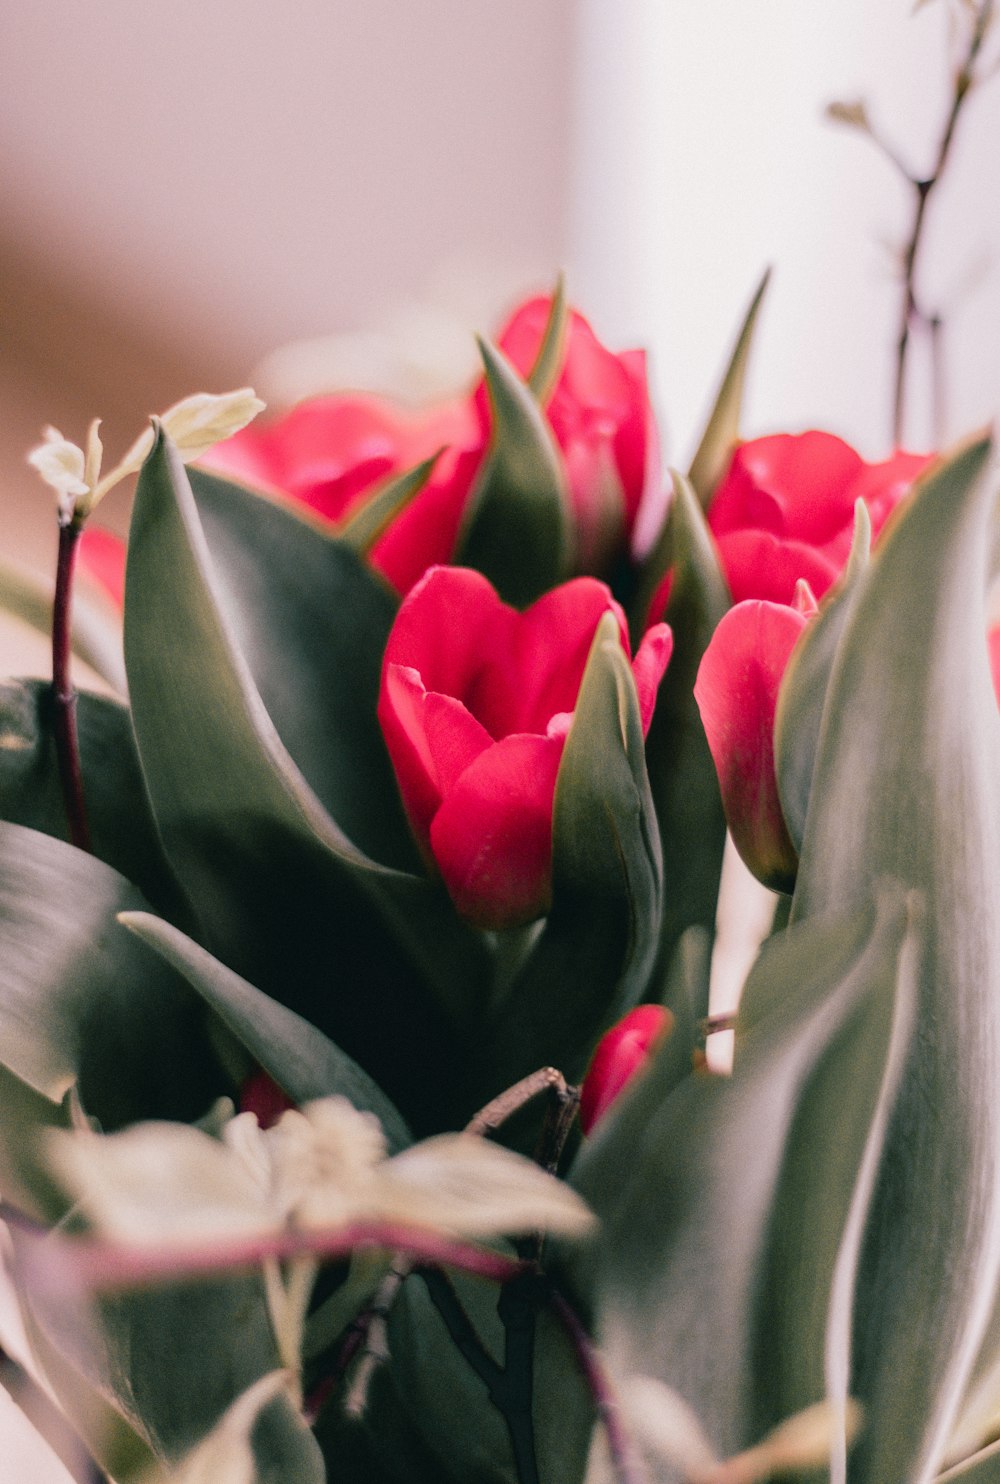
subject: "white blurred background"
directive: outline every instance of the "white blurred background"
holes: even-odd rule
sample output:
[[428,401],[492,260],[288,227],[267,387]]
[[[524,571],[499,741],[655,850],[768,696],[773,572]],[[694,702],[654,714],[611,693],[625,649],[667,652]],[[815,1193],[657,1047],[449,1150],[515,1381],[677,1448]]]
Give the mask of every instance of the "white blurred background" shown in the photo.
[[[157,7],[128,0],[39,0],[0,11],[0,164],[5,188],[0,240],[0,377],[4,511],[25,483],[20,454],[41,420],[65,421],[71,437],[100,412],[112,447],[131,438],[136,420],[184,391],[247,380],[267,354],[290,341],[348,335],[307,356],[273,358],[262,371],[271,394],[297,390],[304,378],[382,381],[398,372],[412,390],[429,390],[471,366],[471,329],[489,329],[512,299],[568,268],[571,293],[609,344],[649,344],[670,456],[687,455],[738,318],[765,264],[775,268],[750,388],[748,430],[827,425],[876,455],[888,444],[892,347],[898,304],[893,259],[911,207],[891,169],[864,140],[823,120],[827,100],[860,96],[918,171],[929,163],[946,102],[948,0],[932,0],[914,16],[912,0],[565,0],[175,0]],[[1000,379],[998,83],[971,101],[957,140],[951,178],[933,205],[922,283],[928,303],[949,305],[949,433],[994,416]],[[908,441],[929,443],[926,409],[916,398]],[[429,354],[421,382],[412,361],[415,343]]]

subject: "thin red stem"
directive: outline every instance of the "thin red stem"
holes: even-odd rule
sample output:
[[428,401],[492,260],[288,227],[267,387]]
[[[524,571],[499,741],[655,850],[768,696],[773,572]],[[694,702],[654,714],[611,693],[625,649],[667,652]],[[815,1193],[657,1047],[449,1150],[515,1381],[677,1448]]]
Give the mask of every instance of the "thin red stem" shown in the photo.
[[572,1345],[578,1364],[592,1397],[599,1421],[604,1427],[612,1466],[619,1484],[648,1484],[647,1474],[624,1424],[619,1403],[596,1346],[568,1301],[554,1289],[550,1294],[550,1302]]
[[58,767],[71,844],[89,852],[91,845],[84,796],[76,715],[77,697],[71,676],[71,625],[73,573],[81,528],[73,519],[60,523],[52,628],[52,677],[53,725]]
[[179,1280],[257,1265],[267,1259],[286,1260],[310,1254],[328,1260],[345,1257],[362,1248],[402,1252],[415,1261],[447,1266],[503,1284],[525,1270],[525,1264],[502,1254],[426,1230],[392,1222],[364,1221],[337,1228],[265,1232],[223,1242],[208,1240],[193,1246],[134,1247],[95,1238],[52,1238],[37,1251],[38,1277],[52,1289],[77,1287],[101,1291],[137,1287],[168,1280]]

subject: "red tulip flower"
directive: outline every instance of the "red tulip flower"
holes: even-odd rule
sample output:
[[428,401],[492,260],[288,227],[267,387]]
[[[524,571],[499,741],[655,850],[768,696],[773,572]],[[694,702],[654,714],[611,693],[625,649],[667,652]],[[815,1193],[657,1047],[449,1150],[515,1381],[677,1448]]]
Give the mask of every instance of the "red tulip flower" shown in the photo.
[[659,1005],[640,1005],[629,1012],[606,1033],[596,1047],[582,1085],[579,1114],[583,1133],[589,1134],[636,1074],[641,1071],[672,1027],[674,1018],[670,1011]]
[[780,434],[748,441],[737,447],[728,470],[712,498],[707,517],[735,603],[753,597],[790,605],[797,580],[805,579],[820,600],[842,571],[850,550],[856,500],[863,497],[871,517],[873,533],[876,537],[897,504],[904,498],[933,457],[898,451],[884,463],[868,464],[843,440],[827,432],[812,431],[797,435]]
[[[649,395],[645,351],[637,350],[614,353],[603,346],[582,314],[569,311],[562,368],[544,408],[564,461],[577,534],[577,567],[581,572],[602,573],[637,534],[637,523],[643,530],[664,510],[666,497],[661,487],[658,438]],[[540,347],[550,309],[549,297],[532,298],[517,309],[499,337],[500,347],[523,376],[530,372]],[[480,408],[486,409],[480,393]]]
[[759,600],[740,602],[722,618],[701,661],[694,692],[719,780],[727,824],[740,855],[759,880],[776,890],[791,890],[797,869],[797,855],[787,829],[778,793],[774,751],[774,723],[780,684],[793,648],[808,622],[808,616],[792,606]]
[[[482,574],[464,568],[432,568],[404,600],[386,646],[378,712],[408,818],[427,860],[436,865],[460,913],[479,927],[499,929],[529,922],[548,910],[551,894],[553,802],[561,757],[597,625],[606,612],[615,614],[626,654],[629,646],[624,615],[604,583],[581,577],[550,591],[522,613],[504,604]],[[657,688],[673,647],[669,627],[659,624],[646,633],[633,664],[644,731],[650,724]]]

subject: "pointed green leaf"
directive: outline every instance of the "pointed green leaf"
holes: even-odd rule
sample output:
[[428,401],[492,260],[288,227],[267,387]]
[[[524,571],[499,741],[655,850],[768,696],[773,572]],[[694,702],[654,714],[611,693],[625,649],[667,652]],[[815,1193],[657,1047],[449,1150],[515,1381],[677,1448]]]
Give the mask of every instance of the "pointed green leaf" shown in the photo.
[[[161,433],[139,480],[127,567],[125,641],[135,730],[149,793],[164,847],[199,914],[200,936],[210,950],[244,977],[324,1030],[378,1080],[407,1114],[416,1102],[428,1120],[446,1117],[434,1104],[451,1097],[457,1050],[445,1017],[461,1018],[480,1002],[486,971],[482,943],[458,921],[440,886],[373,860],[327,811],[279,737],[237,638],[235,565],[228,565],[224,600],[184,467]],[[271,615],[276,625],[293,621],[293,633],[281,650],[298,685],[304,672],[294,661],[300,637],[309,660],[316,651],[303,636],[306,608]],[[266,524],[248,538],[243,599],[270,560]],[[242,634],[252,649],[265,646],[264,617]],[[408,1052],[416,1039],[427,1049],[421,1065]],[[330,775],[330,785],[349,792],[353,779]],[[313,611],[331,595],[311,593]],[[370,732],[375,720],[367,713],[358,724]],[[337,562],[357,560],[341,547]],[[282,684],[272,669],[268,685]]]
[[954,1481],[964,1484],[1000,1484],[1000,1440],[979,1451],[975,1454],[936,1476],[936,1484],[949,1484]]
[[507,603],[524,608],[572,572],[572,528],[567,487],[558,450],[536,399],[504,355],[486,341],[480,341],[492,419],[491,447],[469,498],[453,561],[482,571]]
[[[87,815],[93,853],[133,883],[157,910],[178,919],[184,916],[181,894],[162,849],[145,790],[128,709],[112,699],[81,692],[76,701],[77,731]],[[68,829],[53,735],[51,685],[41,680],[16,680],[0,685],[0,817],[67,841]]]
[[[884,896],[877,920],[871,911],[805,924],[768,942],[750,978],[732,1077],[680,1073],[668,1041],[633,1095],[581,1150],[571,1180],[602,1220],[595,1243],[569,1264],[578,1285],[596,1306],[599,1330],[617,1373],[649,1375],[676,1389],[692,1408],[723,1457],[757,1440],[786,1391],[823,1389],[825,1319],[834,1303],[836,1255],[852,1212],[865,1206],[856,1171],[880,1107],[890,1097],[898,961],[907,919],[898,891]],[[846,1122],[842,1088],[850,1077],[853,1103]],[[813,1229],[816,1247],[804,1249],[800,1238],[807,1222]],[[905,1018],[896,1022],[896,1043],[906,1030]]]
[[583,1071],[597,1035],[644,994],[656,953],[661,902],[661,856],[646,768],[637,694],[615,616],[604,615],[595,635],[558,774],[554,806],[552,907],[544,929],[522,972],[481,1038],[496,1091],[541,1065],[557,1065],[571,1081]]
[[703,508],[707,508],[711,497],[726,468],[734,447],[739,439],[740,419],[745,379],[757,317],[770,277],[770,270],[766,271],[755,293],[743,322],[705,430],[689,471],[689,477]]
[[290,508],[192,468],[188,473],[210,558],[214,593],[265,710],[292,761],[343,834],[373,860],[408,870],[420,869],[376,715],[383,652],[399,600],[358,555]]
[[568,307],[566,299],[564,274],[560,273],[552,297],[549,314],[535,361],[527,379],[527,383],[539,403],[544,407],[551,396],[563,368],[568,324]]
[[298,1105],[333,1093],[346,1097],[358,1108],[376,1113],[382,1124],[392,1154],[411,1143],[408,1131],[394,1106],[367,1074],[314,1026],[253,987],[171,925],[147,913],[122,913],[120,921],[180,973],[224,1022],[251,1055]]
[[338,529],[337,540],[361,557],[365,556],[389,524],[412,500],[426,484],[440,455],[439,451],[399,477],[391,480],[361,504],[360,508]]
[[57,1104],[75,1082],[87,1111],[109,1128],[144,1117],[198,1117],[219,1092],[219,1071],[201,1032],[202,1010],[186,984],[165,964],[151,963],[147,952],[114,920],[118,911],[145,910],[149,905],[127,881],[97,859],[50,837],[16,825],[2,824],[0,828],[0,1062],[37,1093]]
[[70,1116],[66,1098],[61,1104],[37,1091],[0,1062],[0,1127],[14,1134],[0,1141],[0,1197],[33,1219],[43,1222],[57,1221],[66,1211],[65,1196],[51,1177],[40,1155],[41,1142],[44,1131],[70,1127]]
[[886,1484],[926,1477],[945,1446],[997,1280],[997,1243],[1000,1050],[1000,942],[994,896],[1000,873],[1000,722],[986,659],[984,598],[988,523],[994,494],[983,478],[990,445],[977,440],[926,474],[879,544],[838,649],[822,723],[792,921],[861,904],[879,878],[890,874],[919,889],[926,900],[926,941],[919,972],[918,1036],[911,1051],[874,1200],[870,1239],[863,1255],[857,1300],[854,1392],[878,1423],[859,1440],[852,1475],[862,1484]]
[[[71,639],[72,652],[121,695],[125,695],[126,683],[122,653],[120,617],[110,605],[78,589],[74,594]],[[0,609],[11,613],[47,637],[51,635],[53,590],[52,584],[16,563],[0,560]]]
[[[714,932],[726,828],[717,776],[692,690],[700,662],[717,624],[732,603],[706,524],[691,483],[675,472],[673,504],[659,541],[645,564],[636,611],[638,626],[642,626],[653,594],[669,570],[674,570],[665,618],[674,632],[674,650],[660,689],[646,745],[646,757],[662,842],[664,869],[664,906],[661,961],[666,963],[682,932],[694,923]],[[707,1001],[697,1013],[707,1014]]]
[[861,588],[869,559],[871,524],[866,507],[859,500],[855,516],[855,533],[851,556],[841,580],[825,598],[819,612],[796,645],[782,681],[775,721],[775,762],[779,794],[785,820],[796,851],[801,853],[824,706],[837,648]]

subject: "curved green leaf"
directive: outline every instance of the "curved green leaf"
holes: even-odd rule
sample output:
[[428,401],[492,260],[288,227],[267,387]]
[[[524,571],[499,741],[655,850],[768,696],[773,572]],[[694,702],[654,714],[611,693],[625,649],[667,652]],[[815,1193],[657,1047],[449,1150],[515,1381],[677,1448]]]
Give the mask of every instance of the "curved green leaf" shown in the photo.
[[439,451],[399,477],[390,480],[362,503],[353,516],[339,526],[336,537],[337,542],[351,549],[359,557],[365,556],[391,522],[412,500],[426,484],[440,455]]
[[[120,617],[109,603],[78,589],[74,594],[71,634],[71,651],[122,696],[126,693],[126,681],[122,650]],[[17,563],[0,560],[0,608],[14,615],[47,637],[51,636],[53,585]]]
[[539,403],[545,406],[557,383],[564,364],[568,323],[568,309],[565,290],[565,276],[560,272],[552,297],[549,314],[535,361],[526,382]]
[[951,1484],[951,1481],[962,1481],[962,1484],[1000,1484],[1000,1440],[979,1451],[973,1455],[936,1476],[936,1484]]
[[[218,583],[183,464],[161,432],[138,481],[126,578],[125,645],[135,730],[146,781],[164,847],[198,914],[201,938],[210,951],[271,996],[316,1024],[368,1070],[407,1114],[418,1107],[431,1128],[455,1115],[443,1109],[452,1094],[458,1052],[450,1025],[479,1005],[488,976],[483,945],[458,919],[440,886],[376,862],[355,844],[323,806],[279,738],[215,588]],[[425,1048],[422,1062],[410,1055],[417,1041]],[[261,547],[259,531],[252,538],[259,562]]]
[[[157,910],[177,920],[185,920],[181,894],[162,849],[144,785],[128,709],[116,701],[81,691],[76,700],[77,730],[86,807],[93,854],[131,881]],[[53,735],[51,685],[41,680],[16,680],[0,686],[0,817],[67,841],[68,829]]]
[[219,1092],[220,1073],[202,1034],[203,1011],[188,987],[166,964],[156,964],[115,920],[117,913],[149,906],[133,886],[102,862],[60,841],[14,824],[0,824],[0,1061],[30,1088],[57,1104],[75,1083],[87,1111],[109,1128],[144,1117],[198,1117]]
[[1000,925],[994,900],[1000,873],[1000,722],[987,664],[984,610],[986,535],[994,495],[983,479],[990,445],[980,440],[964,447],[925,476],[880,543],[839,645],[823,719],[791,921],[861,905],[881,876],[891,875],[919,889],[926,901],[926,939],[919,970],[918,1024],[878,1181],[857,1292],[854,1391],[878,1426],[867,1428],[858,1445],[851,1476],[863,1484],[925,1479],[943,1452],[989,1310],[998,1275],[997,1225],[1000,1212],[996,1155],[1000,1140]]
[[493,584],[504,601],[523,608],[571,574],[573,535],[568,493],[559,452],[536,399],[503,354],[483,339],[480,343],[493,423],[489,452],[468,501],[453,561],[480,570]]
[[211,562],[213,592],[267,714],[292,761],[344,836],[375,862],[419,872],[419,859],[401,806],[393,772],[376,715],[383,653],[399,600],[358,554],[285,506],[192,468],[188,473]]
[[690,468],[689,477],[703,508],[707,507],[714,491],[724,473],[733,450],[739,439],[740,418],[746,374],[757,317],[770,277],[769,268],[763,276],[744,319],[706,427]]
[[[570,1178],[602,1220],[595,1244],[569,1267],[583,1293],[595,1304],[598,1327],[617,1373],[651,1376],[676,1389],[692,1408],[721,1456],[755,1442],[789,1395],[801,1390],[822,1397],[826,1317],[840,1301],[836,1291],[837,1255],[854,1209],[863,1220],[865,1188],[858,1180],[859,1157],[871,1137],[878,1143],[878,1109],[891,1097],[892,1071],[908,1026],[905,1014],[896,1019],[897,965],[907,929],[905,906],[897,891],[884,896],[877,919],[871,911],[805,924],[768,941],[750,977],[731,1078],[684,1074],[668,1041],[634,1093],[582,1149]],[[853,1099],[846,1119],[842,1089],[849,1077]],[[816,1245],[801,1241],[811,1227]]]
[[122,913],[119,920],[179,973],[226,1024],[242,1045],[297,1105],[332,1094],[344,1096],[358,1108],[376,1113],[382,1124],[392,1154],[411,1143],[408,1131],[394,1106],[367,1074],[314,1026],[250,985],[171,925],[147,913]]
[[[639,632],[655,590],[672,567],[674,573],[665,618],[674,632],[674,650],[658,693],[656,707],[646,744],[646,758],[662,843],[664,880],[661,962],[667,962],[681,934],[694,923],[714,934],[726,825],[717,776],[693,692],[698,666],[715,629],[732,602],[692,484],[675,472],[673,503],[662,534],[644,569],[637,608]],[[697,1013],[707,1014],[707,1001]]]
[[795,646],[780,688],[774,731],[775,762],[779,795],[788,831],[797,852],[801,852],[824,707],[838,645],[862,586],[869,558],[871,524],[866,507],[859,499],[855,513],[855,531],[851,555],[843,575]]
[[661,901],[661,855],[645,763],[643,737],[634,681],[614,614],[606,614],[598,625],[559,770],[554,803],[552,905],[545,927],[517,980],[482,1033],[481,1047],[497,1091],[541,1065],[556,1065],[571,1081],[583,1071],[597,1035],[644,994],[657,952]]

